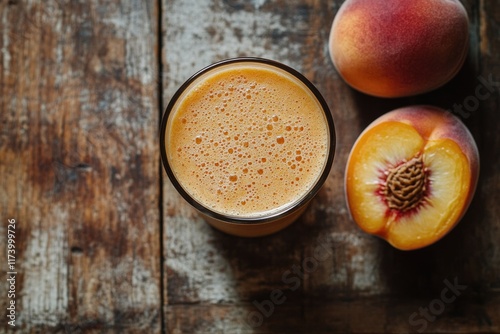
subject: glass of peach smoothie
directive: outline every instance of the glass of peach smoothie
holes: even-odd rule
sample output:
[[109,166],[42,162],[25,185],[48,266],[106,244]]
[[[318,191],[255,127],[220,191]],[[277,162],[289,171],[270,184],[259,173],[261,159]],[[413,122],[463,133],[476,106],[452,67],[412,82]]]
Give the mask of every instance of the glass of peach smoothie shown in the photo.
[[229,234],[248,237],[267,235],[281,230],[296,220],[319,190],[328,176],[333,160],[335,148],[335,133],[333,120],[327,104],[313,84],[297,71],[279,62],[260,58],[233,58],[213,64],[196,73],[180,87],[171,100],[162,119],[160,142],[163,165],[172,183],[180,194],[214,227]]

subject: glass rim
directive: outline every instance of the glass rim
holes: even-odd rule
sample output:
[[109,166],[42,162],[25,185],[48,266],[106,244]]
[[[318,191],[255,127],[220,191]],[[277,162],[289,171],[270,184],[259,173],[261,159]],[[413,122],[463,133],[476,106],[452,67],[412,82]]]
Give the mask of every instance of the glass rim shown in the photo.
[[[160,149],[162,164],[170,180],[177,191],[189,204],[202,213],[210,217],[230,224],[245,225],[250,225],[268,223],[288,216],[294,213],[308,203],[319,191],[325,182],[331,170],[335,154],[336,146],[336,133],[333,118],[329,107],[323,96],[310,80],[298,71],[289,66],[277,61],[265,58],[255,57],[236,57],[222,60],[211,64],[198,71],[186,80],[176,91],[168,103],[162,116],[160,132]],[[328,154],[321,173],[310,190],[303,194],[297,202],[293,202],[281,210],[260,216],[240,216],[224,214],[213,210],[202,204],[194,198],[182,187],[170,165],[167,157],[166,134],[168,120],[171,113],[182,94],[201,76],[217,68],[236,63],[258,63],[281,69],[296,78],[306,86],[320,105],[324,115],[327,124],[328,134]]]

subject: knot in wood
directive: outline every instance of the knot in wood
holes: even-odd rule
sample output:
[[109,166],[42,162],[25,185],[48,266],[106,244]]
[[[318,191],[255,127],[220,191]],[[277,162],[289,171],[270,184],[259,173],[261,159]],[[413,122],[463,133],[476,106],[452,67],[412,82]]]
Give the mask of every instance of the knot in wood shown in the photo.
[[410,160],[388,170],[388,173],[385,186],[383,190],[389,208],[404,212],[415,208],[420,204],[426,193],[427,175],[421,155],[418,155]]

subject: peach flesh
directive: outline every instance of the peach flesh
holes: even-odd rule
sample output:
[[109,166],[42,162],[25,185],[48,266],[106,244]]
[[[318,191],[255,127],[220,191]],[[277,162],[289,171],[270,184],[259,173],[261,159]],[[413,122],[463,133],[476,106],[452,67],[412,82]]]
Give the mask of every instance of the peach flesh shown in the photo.
[[347,0],[341,7],[334,20],[330,34],[329,49],[332,60],[337,70],[346,82],[354,88],[368,94],[381,97],[398,97],[415,95],[435,89],[443,85],[453,78],[462,66],[467,55],[468,47],[468,30],[469,26],[467,12],[461,3],[457,0]]
[[468,208],[476,188],[479,170],[479,155],[474,139],[468,130],[458,118],[443,110],[428,106],[414,106],[395,110],[384,115],[368,126],[359,137],[353,147],[348,160],[345,177],[346,197],[349,210],[353,219],[365,232],[382,237],[395,247],[404,250],[416,249],[430,245],[443,237],[458,223]]

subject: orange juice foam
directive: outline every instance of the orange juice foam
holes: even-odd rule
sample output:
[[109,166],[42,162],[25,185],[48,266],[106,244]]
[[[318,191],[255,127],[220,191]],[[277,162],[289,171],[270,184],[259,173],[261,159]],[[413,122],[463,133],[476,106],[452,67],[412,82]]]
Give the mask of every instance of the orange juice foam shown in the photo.
[[314,186],[325,167],[329,146],[329,131],[323,109],[315,97],[301,81],[284,71],[258,63],[237,63],[214,70],[203,76],[185,91],[171,113],[167,126],[166,146],[169,164],[180,184],[188,194],[205,207],[225,215],[244,217],[258,217],[273,214],[300,201]]

